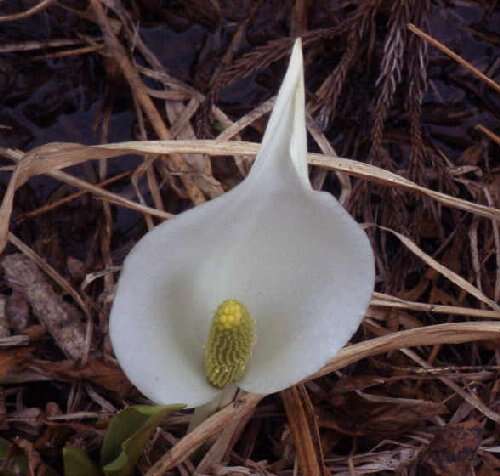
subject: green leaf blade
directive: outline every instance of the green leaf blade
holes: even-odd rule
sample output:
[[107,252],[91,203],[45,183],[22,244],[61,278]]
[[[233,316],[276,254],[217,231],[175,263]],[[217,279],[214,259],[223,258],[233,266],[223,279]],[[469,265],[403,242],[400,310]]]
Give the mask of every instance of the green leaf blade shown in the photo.
[[153,432],[163,418],[173,411],[181,409],[185,405],[156,406],[138,405],[127,408],[116,415],[111,421],[105,436],[101,450],[101,465],[105,476],[130,476],[146,445]]
[[63,448],[63,453],[64,475],[67,476],[102,476],[102,472],[98,469],[83,450],[79,448],[69,447]]

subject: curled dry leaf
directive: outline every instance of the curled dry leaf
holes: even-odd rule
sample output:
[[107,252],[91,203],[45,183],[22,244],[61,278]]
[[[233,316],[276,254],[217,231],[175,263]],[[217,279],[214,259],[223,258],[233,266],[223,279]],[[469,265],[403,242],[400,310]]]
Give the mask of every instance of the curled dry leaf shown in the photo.
[[[36,175],[63,168],[90,160],[110,158],[133,152],[142,154],[201,153],[214,156],[232,155],[237,156],[255,156],[260,148],[258,143],[240,141],[220,142],[216,140],[188,140],[184,141],[146,141],[126,142],[94,146],[84,146],[79,144],[51,143],[30,152],[27,157],[34,155],[39,157],[43,156],[44,160],[38,160],[32,163],[29,168],[32,175]],[[500,220],[500,210],[441,193],[419,185],[401,176],[370,164],[366,164],[355,160],[320,154],[308,153],[308,164],[348,173],[347,174],[374,181],[386,186],[397,187],[424,195],[448,206],[460,209],[496,220]]]
[[[256,156],[260,144],[240,141],[196,140],[162,141],[147,141],[125,142],[95,146],[88,146],[71,143],[50,143],[32,150],[27,155],[15,154],[18,164],[11,178],[0,208],[0,249],[5,245],[15,191],[33,176],[44,174],[52,175],[64,168],[91,160],[101,160],[131,153],[154,155],[177,154],[204,154],[212,156],[224,156],[231,155],[239,157]],[[447,206],[459,209],[495,220],[500,222],[500,209],[486,206],[448,195],[419,185],[401,176],[370,164],[366,164],[355,160],[320,154],[308,154],[309,164],[374,181],[386,186],[400,188],[426,196]],[[61,180],[71,180],[72,184],[80,188],[85,187],[88,191],[130,208],[164,218],[169,218],[169,214],[136,203],[71,176],[65,174],[55,177]],[[3,150],[1,154],[14,159],[12,151]]]

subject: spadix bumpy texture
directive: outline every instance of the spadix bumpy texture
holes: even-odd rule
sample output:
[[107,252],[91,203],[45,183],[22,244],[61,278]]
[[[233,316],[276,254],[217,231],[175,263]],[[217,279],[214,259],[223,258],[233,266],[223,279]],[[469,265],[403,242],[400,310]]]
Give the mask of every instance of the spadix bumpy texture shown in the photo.
[[121,366],[132,382],[153,401],[164,404],[183,403],[189,406],[198,406],[215,399],[221,391],[209,382],[206,375],[205,356],[213,315],[224,300],[236,300],[245,305],[255,322],[255,346],[238,386],[247,391],[266,394],[281,390],[300,381],[319,369],[346,344],[359,325],[367,308],[374,287],[374,259],[368,239],[360,227],[330,194],[313,191],[308,180],[302,56],[300,41],[296,41],[259,153],[248,177],[231,191],[158,226],[139,241],[125,261],[110,318],[110,334],[114,350]]
[[221,389],[228,384],[238,382],[243,376],[252,353],[252,349],[255,342],[255,323],[245,306],[237,300],[225,300],[218,308],[213,319],[205,349],[205,370],[208,381],[214,386]]

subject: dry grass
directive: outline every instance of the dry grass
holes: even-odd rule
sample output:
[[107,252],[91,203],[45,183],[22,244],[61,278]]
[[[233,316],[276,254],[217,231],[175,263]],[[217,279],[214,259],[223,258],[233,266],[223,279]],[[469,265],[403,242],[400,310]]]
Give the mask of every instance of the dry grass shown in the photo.
[[[353,341],[313,376],[276,396],[241,395],[186,436],[188,414],[176,413],[157,430],[137,470],[149,476],[194,474],[343,475],[498,474],[500,463],[496,456],[500,415],[500,233],[499,152],[498,83],[498,63],[485,56],[464,60],[452,36],[447,47],[432,35],[436,16],[457,18],[460,9],[424,1],[342,1],[326,8],[327,2],[298,1],[276,12],[267,1],[233,8],[218,0],[155,9],[154,2],[89,1],[86,6],[45,0],[19,12],[8,8],[0,17],[3,26],[42,17],[51,24],[61,16],[79,24],[78,39],[71,34],[35,39],[8,29],[0,53],[41,64],[55,58],[62,62],[90,58],[99,64],[107,90],[95,126],[101,139],[93,145],[69,142],[67,136],[35,148],[7,141],[17,130],[0,116],[0,153],[5,187],[0,209],[0,244],[4,269],[0,299],[0,433],[28,457],[31,475],[42,474],[46,463],[61,470],[60,449],[67,444],[96,452],[108,419],[127,404],[144,401],[118,368],[109,342],[107,320],[122,260],[133,244],[152,226],[228,191],[244,178],[252,163],[293,38],[283,31],[284,24],[304,37],[311,151],[308,157],[314,187],[334,193],[366,229],[377,256],[377,288],[364,321]],[[197,54],[187,80],[176,76],[138,26],[153,15],[167,31],[202,28],[208,42],[205,48],[188,45]],[[110,138],[116,103],[125,101],[136,127],[126,140],[115,142]],[[488,28],[489,9],[471,1],[481,20],[473,25],[482,42],[498,53],[498,46]],[[239,87],[248,91],[267,89],[265,98],[256,93],[248,103],[223,98]],[[46,179],[56,184],[48,199],[38,200],[33,190]],[[453,26],[458,35],[471,30],[457,21]],[[124,90],[126,101],[113,95]]]

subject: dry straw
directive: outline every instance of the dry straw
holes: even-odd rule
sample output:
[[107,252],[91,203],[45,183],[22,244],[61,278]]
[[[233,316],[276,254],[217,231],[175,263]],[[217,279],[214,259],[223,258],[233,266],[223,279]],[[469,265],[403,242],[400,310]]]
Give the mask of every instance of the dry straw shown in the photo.
[[[161,141],[126,142],[96,146],[62,143],[47,144],[24,154],[16,150],[0,149],[0,154],[14,162],[14,169],[0,208],[0,250],[9,242],[35,263],[65,292],[71,296],[87,316],[87,325],[91,324],[87,304],[76,290],[40,256],[9,231],[16,190],[34,176],[48,175],[77,188],[78,192],[51,205],[40,208],[38,214],[89,192],[101,200],[134,210],[146,216],[168,219],[172,216],[155,203],[156,208],[123,197],[104,188],[112,179],[93,184],[64,172],[65,168],[91,160],[104,160],[132,153],[150,158],[160,155],[182,182],[194,204],[199,202],[198,178],[201,168],[186,161],[186,154],[201,154],[214,157],[231,156],[241,161],[254,158],[260,144],[230,140],[246,127],[271,109],[273,100],[269,100],[233,124],[213,105],[212,115],[229,127],[215,140],[173,140],[188,126],[202,99],[202,95],[168,76],[132,30],[126,33],[137,40],[136,46],[148,60],[151,68],[135,65],[114,34],[100,2],[91,0],[109,52],[120,58],[120,68],[131,86],[138,106],[150,122]],[[306,380],[315,379],[370,357],[399,350],[423,369],[429,369],[429,364],[408,348],[419,346],[434,346],[500,339],[500,315],[499,305],[486,295],[479,284],[475,286],[422,251],[413,241],[396,231],[382,227],[383,232],[392,234],[409,250],[431,268],[480,302],[476,308],[431,304],[402,299],[387,294],[373,293],[371,304],[372,308],[396,309],[458,316],[478,321],[429,325],[390,333],[386,328],[377,328],[380,336],[345,347],[318,372]],[[447,47],[413,24],[419,20],[408,16],[401,3],[395,2],[379,84],[382,91],[377,108],[380,118],[374,133],[376,141],[381,142],[385,116],[400,80],[404,48],[413,43],[406,33],[406,28],[414,34],[415,41],[422,41],[438,49],[477,77],[496,92],[500,92],[500,85]],[[421,195],[444,205],[499,222],[500,210],[436,191],[376,166],[335,156],[334,150],[320,144],[324,154],[308,154],[309,164],[326,171],[332,171]],[[305,32],[304,39],[306,44],[351,33],[352,42],[338,65],[317,92],[320,100],[318,106],[328,122],[335,113],[335,104],[362,42],[372,37],[372,11],[377,11],[380,1],[373,0],[350,21],[329,29]],[[261,399],[259,395],[244,394],[233,403],[204,422],[191,433],[182,438],[147,472],[147,476],[158,476],[183,462],[207,441],[220,433],[233,422],[245,422]],[[213,78],[216,89],[287,55],[292,40],[285,38],[269,43],[235,61]],[[160,82],[175,83],[177,87],[160,97],[167,100],[192,99],[188,107],[173,122],[174,126],[168,130],[150,97],[160,94],[146,87],[140,75],[152,77]],[[445,377],[440,380],[489,419],[498,422],[500,417],[476,397]],[[54,4],[54,0],[43,0],[32,8],[17,14],[0,17],[0,22],[22,19],[40,12]],[[292,409],[302,400],[302,407],[293,411],[307,423],[307,403],[298,386],[285,405]],[[499,145],[500,137],[479,123],[475,128]],[[420,78],[413,97],[419,99],[425,85],[425,78]],[[110,7],[128,29],[128,25],[120,13],[119,2]],[[413,123],[418,124],[420,108],[413,103]],[[349,180],[342,182],[342,193],[350,194]],[[310,447],[304,457],[315,453],[314,441],[310,441]],[[49,44],[25,46],[31,49],[57,45]],[[418,130],[413,133],[416,144],[422,141]],[[321,140],[321,132],[314,129],[313,138]],[[367,318],[366,329],[378,325]],[[323,460],[320,455],[310,461],[312,465]],[[425,56],[422,51],[414,67],[418,71],[420,58]],[[359,30],[361,18],[366,18],[363,29]],[[144,174],[150,169],[145,165]]]

